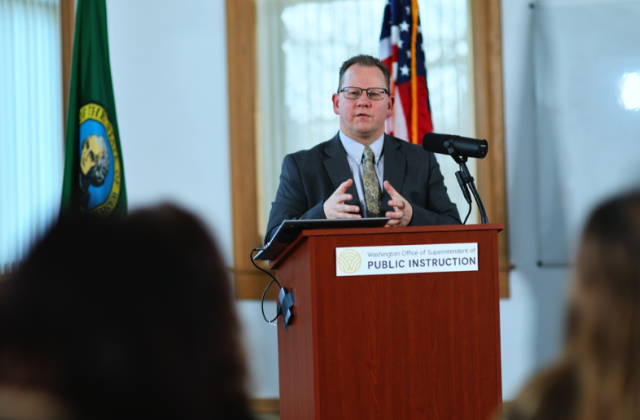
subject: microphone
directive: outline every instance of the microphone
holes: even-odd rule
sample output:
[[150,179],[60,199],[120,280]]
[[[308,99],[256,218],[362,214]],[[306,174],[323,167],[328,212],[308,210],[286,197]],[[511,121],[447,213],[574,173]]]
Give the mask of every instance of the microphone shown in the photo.
[[[480,158],[481,159],[485,157],[488,151],[488,142],[484,140],[463,137],[455,135],[428,133],[423,137],[422,147],[425,150],[435,153],[450,155],[448,148],[449,145],[453,149],[456,155],[466,157]],[[444,143],[448,141],[448,146]]]

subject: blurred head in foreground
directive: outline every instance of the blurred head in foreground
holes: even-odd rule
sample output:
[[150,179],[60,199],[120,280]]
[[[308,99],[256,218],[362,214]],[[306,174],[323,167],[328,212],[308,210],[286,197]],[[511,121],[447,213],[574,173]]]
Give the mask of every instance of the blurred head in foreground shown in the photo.
[[[20,399],[51,409],[36,417],[92,419],[248,419],[244,361],[239,347],[238,324],[232,304],[231,287],[219,252],[199,221],[178,208],[166,205],[156,209],[140,211],[117,221],[100,221],[86,218],[63,221],[50,232],[25,261],[17,274],[3,286],[0,296],[0,419],[20,416]],[[18,414],[2,413],[2,407],[9,410],[17,407]]]
[[530,382],[505,414],[506,419],[620,420],[640,418],[640,192],[634,192],[608,201],[598,207],[587,222],[578,253],[576,272],[570,296],[563,353],[557,362]]

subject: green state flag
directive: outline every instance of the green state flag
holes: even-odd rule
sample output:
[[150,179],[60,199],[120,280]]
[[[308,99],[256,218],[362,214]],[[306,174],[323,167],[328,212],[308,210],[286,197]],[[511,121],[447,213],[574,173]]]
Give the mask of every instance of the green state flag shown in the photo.
[[105,0],[78,0],[76,18],[68,112],[65,139],[65,162],[61,209],[61,216],[77,213],[86,213],[95,215],[103,219],[113,216],[127,215],[127,202],[124,173],[110,67]]

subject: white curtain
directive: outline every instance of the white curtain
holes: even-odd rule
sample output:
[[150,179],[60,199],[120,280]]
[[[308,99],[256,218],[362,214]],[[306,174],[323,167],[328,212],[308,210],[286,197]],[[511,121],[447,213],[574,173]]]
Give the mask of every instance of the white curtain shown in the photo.
[[33,244],[51,224],[57,215],[60,202],[62,175],[62,89],[59,10],[58,0],[0,0],[0,275],[8,273],[25,255]]
[[[311,147],[334,136],[339,128],[338,116],[333,113],[331,96],[338,88],[338,70],[344,61],[357,54],[378,55],[379,43],[385,0],[257,0],[258,12],[259,140],[258,162],[259,186],[261,208],[261,233],[265,229],[271,205],[276,193],[282,161],[286,154]],[[419,0],[419,6],[427,60],[427,69],[433,119],[436,132],[470,136],[474,135],[470,26],[467,0]],[[462,218],[466,215],[468,207],[461,193],[454,174],[458,167],[449,156],[440,156],[440,161],[450,196],[457,203]],[[475,165],[471,161],[470,170],[475,174]]]

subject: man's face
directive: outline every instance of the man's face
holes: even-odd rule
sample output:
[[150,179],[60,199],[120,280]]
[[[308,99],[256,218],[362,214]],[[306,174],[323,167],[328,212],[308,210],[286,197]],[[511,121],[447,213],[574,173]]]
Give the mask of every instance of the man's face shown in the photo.
[[95,166],[97,162],[101,159],[104,152],[99,145],[95,136],[89,136],[85,141],[82,151],[80,164],[82,175],[87,175],[90,170]]
[[[391,115],[393,109],[394,99],[385,94],[383,100],[372,100],[368,98],[366,91],[363,91],[359,99],[348,99],[344,97],[344,93],[334,94],[332,99],[335,113],[340,116],[340,128],[349,137],[365,145],[369,145],[384,133],[384,124],[387,117]],[[341,87],[378,88],[387,88],[384,76],[381,70],[377,67],[361,66],[356,64],[349,67],[344,74]]]

